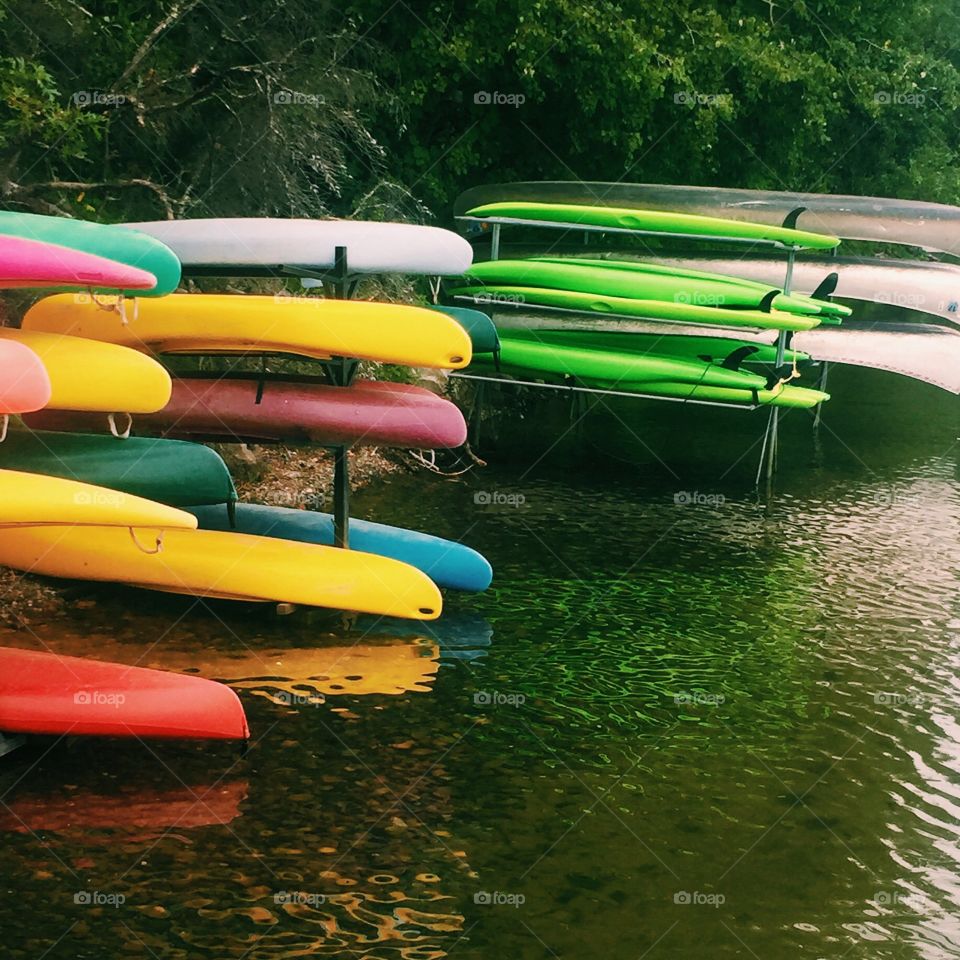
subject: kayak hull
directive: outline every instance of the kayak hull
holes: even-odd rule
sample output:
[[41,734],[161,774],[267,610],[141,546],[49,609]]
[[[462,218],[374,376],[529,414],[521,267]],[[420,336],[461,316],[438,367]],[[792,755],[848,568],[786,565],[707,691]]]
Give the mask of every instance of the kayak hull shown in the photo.
[[0,647],[0,731],[42,735],[79,735],[157,739],[211,739],[244,740],[250,738],[245,713],[235,692],[223,684],[202,678],[48,653]]
[[0,416],[25,413],[41,409],[48,404],[52,390],[50,379],[47,370],[39,356],[27,346],[13,341],[0,339]]
[[[254,443],[299,442],[332,445],[359,445],[425,449],[458,447],[466,440],[467,426],[457,406],[423,388],[405,384],[360,381],[345,387],[302,381],[239,379],[183,379],[174,381],[171,402],[158,413],[137,417],[133,425],[136,431],[190,439]],[[46,429],[95,431],[104,427],[95,417],[44,412],[28,417],[28,424]]]
[[[350,544],[352,549],[387,557],[406,563],[422,571],[440,587],[476,592],[486,591],[492,581],[492,569],[488,561],[476,551],[462,544],[421,533],[367,521],[350,519]],[[243,533],[328,546],[334,545],[334,519],[332,515],[310,511],[253,504],[237,504],[235,530]],[[197,519],[202,530],[231,530],[226,508],[220,507],[196,507],[190,511]]]

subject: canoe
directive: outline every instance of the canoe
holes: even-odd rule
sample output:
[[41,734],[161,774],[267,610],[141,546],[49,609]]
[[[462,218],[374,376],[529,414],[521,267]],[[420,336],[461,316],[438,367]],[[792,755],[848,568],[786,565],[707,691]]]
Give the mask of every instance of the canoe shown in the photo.
[[0,473],[0,528],[6,528],[29,524],[66,524],[103,526],[177,528],[191,530],[196,528],[196,518],[181,510],[115,490],[56,477],[3,469]]
[[28,347],[20,343],[0,338],[0,416],[25,413],[41,409],[49,402],[51,394],[50,378],[40,357]]
[[[591,331],[557,328],[553,329],[513,330],[509,332],[509,339],[543,343],[559,346],[657,356],[711,364],[722,364],[736,360],[734,369],[739,369],[744,364],[776,364],[777,344],[740,341],[718,337],[676,335],[670,330],[657,334],[605,331]],[[785,353],[786,361],[806,361],[811,358],[807,354],[788,348]]]
[[482,204],[468,209],[462,218],[488,223],[519,224],[553,224],[583,229],[669,235],[775,244],[779,246],[822,250],[833,249],[841,242],[835,236],[746,221],[630,207],[618,207],[576,203],[543,203],[526,200],[515,200]]
[[22,323],[23,329],[81,336],[155,353],[282,353],[322,359],[338,356],[423,367],[458,368],[468,365],[471,355],[470,337],[456,321],[437,312],[416,307],[383,303],[272,296],[183,294],[137,302],[137,314],[126,322],[119,312],[103,308],[88,298],[59,295],[42,299],[29,309]]
[[27,330],[0,328],[0,340],[24,345],[38,355],[49,376],[51,391],[46,407],[51,409],[114,413],[150,413],[161,409],[169,402],[171,391],[171,378],[162,365],[150,357],[129,348],[86,338]]
[[[835,296],[841,299],[875,303],[907,311],[924,313],[960,327],[960,266],[940,262],[848,257],[797,259],[793,275],[793,286],[797,291],[812,292],[828,272],[837,274]],[[754,257],[731,259],[686,256],[656,259],[665,269],[696,268],[727,271],[756,281],[767,282],[782,273],[783,265],[775,260]]]
[[829,394],[819,390],[786,384],[774,388],[754,391],[704,386],[693,386],[688,383],[671,383],[663,381],[627,384],[614,384],[591,380],[583,385],[601,388],[609,388],[657,397],[732,405],[755,406],[773,406],[782,408],[811,409],[830,399]]
[[492,284],[484,286],[463,286],[450,288],[447,292],[450,297],[483,305],[513,308],[538,307],[587,313],[668,320],[672,322],[708,324],[782,330],[812,329],[820,324],[820,317],[798,315],[777,311],[766,312],[744,309],[733,310],[715,306],[635,299],[567,290],[524,286]]
[[498,260],[475,264],[466,275],[467,283],[543,287],[628,298],[734,309],[760,310],[765,300],[777,311],[813,316],[849,316],[850,308],[809,297],[783,294],[777,286],[761,284],[726,276],[691,270],[670,271],[663,267],[632,261],[586,259],[582,258],[533,258],[520,260]]
[[236,693],[230,687],[204,678],[48,653],[0,647],[0,731],[44,735],[80,735],[158,739],[215,739],[244,740],[250,737],[245,715]]
[[114,527],[24,526],[6,530],[0,538],[0,564],[42,575],[79,580],[104,581],[193,596],[236,600],[281,602],[420,619],[434,619],[441,613],[442,601],[437,587],[423,572],[395,560],[355,551],[217,531],[165,530],[160,552],[147,552],[141,544],[146,541],[146,530],[137,543],[126,529]]
[[513,200],[623,207],[641,206],[647,209],[717,217],[760,224],[781,224],[787,215],[801,207],[805,208],[797,222],[807,229],[841,238],[908,245],[948,253],[954,252],[960,229],[960,207],[928,202],[861,196],[655,184],[553,181],[485,185],[468,190],[457,199],[454,212],[460,216],[473,207],[491,202]]
[[[148,289],[124,288],[123,292],[136,296],[153,297],[165,296],[176,289],[180,281],[180,264],[173,252],[159,241],[141,232],[69,218],[0,211],[0,235],[17,237],[54,244],[97,256],[147,272],[155,277],[155,285]],[[109,283],[104,289],[116,289]]]
[[682,360],[664,356],[638,354],[632,351],[608,351],[509,338],[501,341],[500,362],[501,369],[526,371],[531,374],[547,374],[579,380],[602,380],[608,383],[666,381],[750,390],[763,388],[767,380],[761,375],[697,361]]
[[[196,440],[257,443],[298,442],[337,445],[389,446],[412,449],[454,448],[464,443],[468,431],[461,411],[452,403],[423,388],[406,384],[358,381],[346,387],[276,377],[265,381],[252,378],[174,379],[170,403],[159,412],[136,417],[133,431]],[[106,429],[106,424],[90,415],[43,412],[29,416],[28,425],[45,429],[98,432]]]
[[478,310],[454,306],[436,305],[427,308],[443,313],[452,318],[467,332],[470,338],[473,353],[493,353],[499,349],[499,339],[496,327],[488,315]]
[[[352,549],[395,559],[411,565],[427,574],[439,587],[478,592],[486,590],[492,581],[492,567],[482,555],[465,545],[426,534],[363,520],[350,519],[350,543]],[[334,545],[334,519],[332,515],[312,511],[252,504],[237,504],[235,529],[242,533],[329,546]],[[225,507],[193,507],[190,512],[197,518],[201,529],[232,530]]]
[[156,276],[144,270],[57,244],[8,235],[0,237],[0,289],[74,286],[83,288],[149,290],[156,286]]
[[362,221],[265,218],[202,218],[131,223],[122,226],[145,233],[169,246],[179,258],[186,274],[222,276],[302,275],[334,269],[336,247],[346,247],[348,272],[352,274],[392,273],[438,275],[463,273],[472,260],[470,245],[454,232],[435,227],[411,224]]
[[220,456],[213,450],[203,445],[173,440],[133,437],[122,439],[113,436],[45,431],[12,430],[0,445],[0,468],[47,475],[99,486],[177,507],[207,504],[224,504],[236,501],[237,495],[228,469]]

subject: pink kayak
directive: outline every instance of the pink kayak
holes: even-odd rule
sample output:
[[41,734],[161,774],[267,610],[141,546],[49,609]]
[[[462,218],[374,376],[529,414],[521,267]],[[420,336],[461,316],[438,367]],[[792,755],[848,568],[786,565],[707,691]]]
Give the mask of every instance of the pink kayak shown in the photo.
[[46,369],[41,359],[32,349],[18,342],[0,339],[0,415],[27,413],[41,409],[48,403],[51,397],[51,383]]
[[28,288],[69,286],[132,290],[151,290],[157,285],[156,277],[150,272],[99,256],[48,242],[29,239],[17,236],[3,235],[0,239],[0,288]]
[[[467,427],[461,412],[454,404],[419,386],[362,380],[346,387],[304,381],[267,380],[262,386],[256,379],[174,379],[171,400],[161,412],[134,417],[134,432],[198,440],[264,443],[297,441],[333,445],[365,445],[423,449],[458,447],[466,440]],[[45,411],[26,418],[32,428],[103,433],[107,424],[102,416],[62,411]]]
[[225,685],[202,678],[131,666],[13,648],[0,648],[0,732],[48,735],[83,735],[170,739],[249,739],[245,714],[236,693]]

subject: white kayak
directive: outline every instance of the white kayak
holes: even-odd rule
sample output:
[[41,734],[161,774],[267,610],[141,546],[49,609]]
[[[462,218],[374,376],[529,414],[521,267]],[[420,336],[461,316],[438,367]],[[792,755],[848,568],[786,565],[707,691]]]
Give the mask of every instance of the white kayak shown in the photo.
[[348,274],[398,273],[424,275],[460,275],[473,263],[471,245],[456,233],[437,227],[399,223],[359,221],[264,218],[214,218],[154,221],[123,224],[164,242],[180,259],[184,273],[225,276],[296,275],[299,266],[304,273],[333,270],[336,247],[346,248]]
[[491,184],[473,188],[460,195],[455,204],[455,215],[461,216],[468,210],[488,203],[519,200],[547,203],[576,203],[596,206],[631,207],[778,225],[792,212],[803,206],[804,211],[792,225],[799,229],[848,239],[901,244],[958,255],[960,251],[960,207],[930,202],[844,195],[654,184],[560,181]]

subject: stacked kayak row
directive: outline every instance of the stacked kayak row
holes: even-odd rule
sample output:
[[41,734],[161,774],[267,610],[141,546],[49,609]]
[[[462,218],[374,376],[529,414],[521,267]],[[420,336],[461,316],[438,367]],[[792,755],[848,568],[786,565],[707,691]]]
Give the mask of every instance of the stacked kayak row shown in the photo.
[[[142,229],[0,212],[0,261],[7,286],[72,289],[41,300],[28,310],[19,329],[0,329],[0,415],[21,415],[27,428],[11,429],[0,446],[0,565],[56,577],[108,582],[208,598],[304,605],[418,620],[435,619],[443,609],[440,588],[484,590],[493,576],[488,561],[469,547],[425,534],[356,521],[354,549],[343,549],[342,516],[238,503],[234,484],[221,457],[193,440],[315,443],[345,449],[361,443],[420,448],[457,447],[467,436],[463,416],[451,402],[416,386],[353,379],[360,360],[457,370],[471,363],[474,339],[483,351],[497,348],[496,331],[485,317],[470,316],[468,330],[454,317],[461,312],[316,297],[176,295],[182,267],[178,254]],[[467,268],[472,254],[466,241],[445,231],[395,224],[293,221],[191,221],[143,226],[183,244],[195,274],[315,276],[338,267],[337,287],[359,274],[389,269],[457,273]],[[51,668],[48,697],[36,708],[44,656],[26,662],[7,654],[9,680],[0,681],[0,732],[98,733],[96,711],[60,710],[61,693],[79,692],[91,670]],[[140,672],[129,676],[130,691],[149,691],[98,732],[142,736],[246,736],[246,725],[228,717],[220,727],[195,719],[180,727],[157,707],[153,687],[173,691]],[[264,368],[291,358],[316,363],[319,376],[271,372],[172,377],[165,364],[180,355],[258,358]],[[124,681],[102,664],[89,666],[102,690],[120,691]],[[206,698],[195,682],[188,695],[200,702]]]

